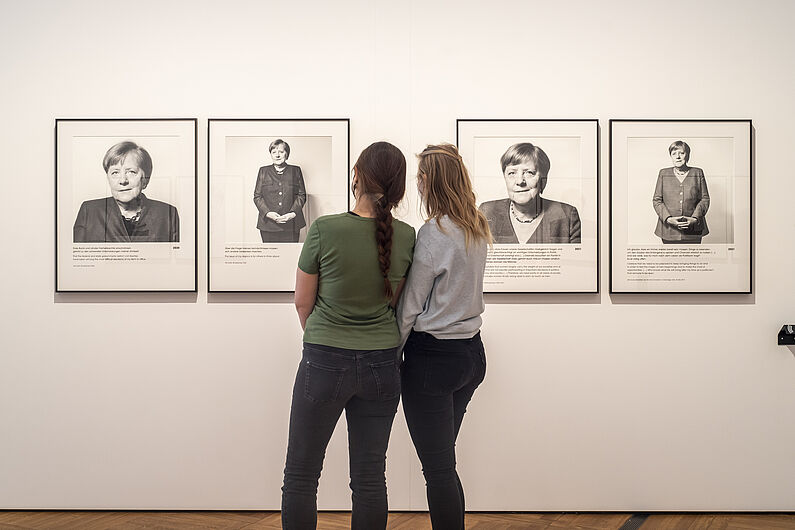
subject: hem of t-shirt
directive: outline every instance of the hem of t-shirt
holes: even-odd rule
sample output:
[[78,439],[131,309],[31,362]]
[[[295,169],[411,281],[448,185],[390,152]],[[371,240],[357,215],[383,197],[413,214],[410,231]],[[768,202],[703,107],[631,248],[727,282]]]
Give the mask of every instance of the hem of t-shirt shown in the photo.
[[302,266],[301,268],[300,262],[297,266],[301,271],[307,274],[314,275],[316,275],[320,272],[318,271],[313,271],[315,272],[306,271]]
[[305,334],[302,341],[309,344],[314,344],[351,350],[378,350],[398,348],[400,342],[399,337],[396,341],[385,342],[369,341],[360,343],[353,341],[338,341],[312,337]]

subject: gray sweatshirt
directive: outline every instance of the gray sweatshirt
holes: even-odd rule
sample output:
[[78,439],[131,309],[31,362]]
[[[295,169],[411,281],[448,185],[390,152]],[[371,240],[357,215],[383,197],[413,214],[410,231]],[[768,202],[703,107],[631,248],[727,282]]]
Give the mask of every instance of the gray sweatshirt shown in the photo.
[[482,322],[481,315],[485,307],[483,299],[483,281],[487,252],[487,242],[475,240],[470,242],[470,248],[466,248],[464,232],[445,216],[441,220],[441,229],[432,218],[418,230],[415,246],[414,256],[398,309],[398,323],[403,344],[411,330],[426,332],[439,339],[457,339],[470,338],[478,332]]

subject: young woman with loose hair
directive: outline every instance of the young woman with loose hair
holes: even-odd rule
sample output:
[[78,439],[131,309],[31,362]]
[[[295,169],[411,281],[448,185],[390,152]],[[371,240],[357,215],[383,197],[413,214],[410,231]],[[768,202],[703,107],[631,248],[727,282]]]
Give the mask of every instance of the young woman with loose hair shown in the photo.
[[418,190],[428,218],[417,234],[413,260],[398,314],[401,337],[405,341],[402,381],[403,408],[412,439],[422,464],[432,525],[435,530],[464,529],[464,492],[456,470],[455,444],[467,405],[485,376],[486,364],[484,348],[480,337],[481,315],[484,309],[483,282],[487,250],[491,240],[487,219],[478,209],[468,172],[455,145],[429,145],[418,157]]
[[340,415],[344,409],[348,427],[353,529],[374,530],[386,528],[387,502],[385,475],[385,455],[392,424],[399,400],[400,384],[396,349],[401,342],[394,309],[411,262],[414,242],[414,228],[391,217],[391,210],[402,200],[405,190],[406,160],[398,148],[386,142],[377,142],[364,149],[354,166],[353,191],[356,202],[352,211],[318,218],[310,227],[299,259],[296,279],[295,304],[304,333],[303,354],[293,390],[282,500],[282,527],[289,529],[311,529],[317,526],[317,488],[326,448]]

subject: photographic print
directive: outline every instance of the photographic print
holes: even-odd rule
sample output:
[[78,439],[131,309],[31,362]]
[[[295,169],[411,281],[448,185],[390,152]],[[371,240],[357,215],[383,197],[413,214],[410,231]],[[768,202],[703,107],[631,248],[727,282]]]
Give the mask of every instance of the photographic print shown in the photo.
[[293,290],[298,257],[309,226],[320,216],[345,211],[348,207],[349,139],[349,119],[210,119],[208,123],[209,210],[208,214],[209,264],[209,292],[288,292]]
[[56,291],[196,291],[196,119],[57,119],[56,124]]
[[479,208],[486,216],[494,239],[494,247],[489,251],[484,282],[484,292],[523,293],[598,293],[598,120],[494,120],[458,119],[457,124],[457,145],[471,175]]
[[751,171],[751,120],[611,120],[611,293],[751,293]]

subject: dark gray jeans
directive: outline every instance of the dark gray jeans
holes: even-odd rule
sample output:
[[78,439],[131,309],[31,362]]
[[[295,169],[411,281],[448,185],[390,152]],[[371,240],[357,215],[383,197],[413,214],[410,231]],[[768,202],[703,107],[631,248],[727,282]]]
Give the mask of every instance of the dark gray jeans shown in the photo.
[[426,492],[433,530],[463,530],[465,506],[464,491],[456,470],[455,443],[468,405],[476,389],[485,378],[486,364],[485,352],[479,333],[469,339],[438,339],[426,333],[412,331],[405,346],[402,370],[402,385],[403,407],[411,437],[422,465],[426,483]]
[[400,381],[395,348],[378,350],[354,350],[304,343],[303,354],[294,385],[290,418],[288,447],[282,492],[282,527],[286,529],[314,529],[317,525],[317,489],[326,449],[340,415],[345,410],[348,429],[349,459],[352,495],[352,529],[373,530],[387,528],[387,497],[385,475],[385,457],[391,428],[399,400]]

